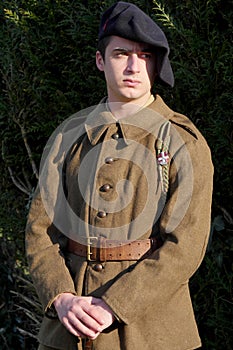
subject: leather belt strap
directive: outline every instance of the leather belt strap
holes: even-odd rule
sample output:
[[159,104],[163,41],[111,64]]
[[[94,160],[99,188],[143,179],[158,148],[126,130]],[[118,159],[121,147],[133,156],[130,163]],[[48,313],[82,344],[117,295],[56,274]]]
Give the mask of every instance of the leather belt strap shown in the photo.
[[86,257],[88,261],[97,261],[101,262],[108,261],[122,261],[137,260],[144,259],[161,246],[161,243],[155,238],[146,239],[140,240],[126,240],[128,241],[111,240],[100,237],[101,238],[93,238],[88,239],[89,244],[84,245],[77,242],[71,239],[68,240],[67,251],[68,251],[79,256]]
[[88,338],[84,340],[84,350],[93,350],[93,341],[90,339]]

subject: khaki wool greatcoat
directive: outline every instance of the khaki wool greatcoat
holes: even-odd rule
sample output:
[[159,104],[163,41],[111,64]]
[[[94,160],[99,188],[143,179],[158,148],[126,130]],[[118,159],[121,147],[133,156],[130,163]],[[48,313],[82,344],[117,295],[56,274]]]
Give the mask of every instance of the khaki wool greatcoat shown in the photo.
[[[64,350],[82,350],[82,341],[69,333],[52,311],[52,304],[57,295],[64,292],[70,292],[76,295],[89,295],[103,299],[113,311],[117,320],[94,340],[94,350],[185,350],[199,348],[201,344],[195,320],[189,292],[189,280],[199,266],[205,254],[210,227],[213,168],[209,149],[204,138],[188,118],[171,110],[157,94],[154,101],[145,108],[132,115],[116,121],[103,103],[89,112],[78,117],[74,116],[61,126],[52,140],[52,147],[46,148],[42,163],[40,181],[30,208],[26,230],[26,249],[31,275],[45,314],[39,334],[39,342],[48,347]],[[97,236],[122,240],[147,238],[151,236],[159,237],[164,244],[148,257],[137,261],[104,261],[100,271],[96,271],[96,262],[87,262],[86,258],[67,252],[66,246],[69,238],[83,243],[87,238]],[[161,143],[166,146],[166,153],[161,153]]]

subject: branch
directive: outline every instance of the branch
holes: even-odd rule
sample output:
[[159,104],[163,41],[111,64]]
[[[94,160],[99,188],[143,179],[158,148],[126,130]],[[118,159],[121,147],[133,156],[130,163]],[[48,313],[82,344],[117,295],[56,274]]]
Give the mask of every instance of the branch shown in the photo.
[[30,191],[31,192],[33,187],[32,186],[29,180],[26,172],[24,168],[22,168],[22,173],[24,177],[27,187]]
[[171,29],[177,29],[173,22],[172,18],[165,12],[165,10],[164,6],[161,5],[161,3],[155,0],[153,2],[153,3],[155,7],[152,9],[157,11],[156,16],[156,17],[160,19],[160,20],[163,24],[165,26],[169,27]]
[[233,218],[228,211],[224,208],[220,206],[221,211],[222,210],[225,220],[231,225],[233,225]]
[[30,192],[26,187],[20,180],[20,179],[17,178],[17,179],[14,177],[13,172],[10,166],[7,167],[12,181],[16,187],[22,191],[22,192],[28,194],[26,195],[30,195]]
[[39,174],[37,169],[36,164],[34,161],[32,153],[29,145],[27,141],[26,132],[23,126],[21,125],[20,127],[22,136],[24,143],[25,147],[27,151],[32,168],[33,172],[33,174],[35,174],[37,181],[39,178]]
[[38,169],[37,171],[36,163],[34,161],[33,157],[32,152],[28,143],[26,135],[26,132],[23,125],[19,122],[19,118],[20,118],[24,111],[24,109],[22,109],[19,114],[18,119],[14,117],[13,118],[14,122],[19,126],[21,133],[24,144],[28,154],[31,165],[33,172],[33,173],[36,177],[37,181],[39,177]]

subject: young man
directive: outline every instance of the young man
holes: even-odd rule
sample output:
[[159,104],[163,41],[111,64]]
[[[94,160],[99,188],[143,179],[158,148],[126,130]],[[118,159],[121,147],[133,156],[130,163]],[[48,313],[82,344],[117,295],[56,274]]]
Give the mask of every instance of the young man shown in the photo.
[[78,117],[74,116],[59,129],[53,138],[52,146],[45,155],[40,178],[40,182],[30,209],[26,233],[26,247],[31,274],[45,312],[39,336],[40,350],[52,349],[71,350],[77,349],[114,350],[183,350],[199,348],[201,344],[190,299],[188,281],[200,264],[204,256],[209,234],[213,172],[209,149],[203,137],[189,119],[167,107],[160,97],[151,95],[151,87],[155,82],[173,86],[173,74],[168,57],[169,47],[163,32],[146,14],[133,4],[118,1],[104,13],[100,25],[98,50],[96,54],[96,65],[105,75],[108,96],[96,107]]

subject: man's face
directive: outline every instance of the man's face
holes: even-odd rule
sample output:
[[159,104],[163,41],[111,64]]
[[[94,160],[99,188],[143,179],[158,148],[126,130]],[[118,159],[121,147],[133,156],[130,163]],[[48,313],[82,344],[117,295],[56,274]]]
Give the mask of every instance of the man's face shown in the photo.
[[107,86],[108,96],[110,102],[133,102],[139,105],[145,104],[151,93],[151,88],[154,82],[156,75],[156,56],[149,45],[132,41],[116,36],[112,36],[110,42],[106,48],[104,61],[99,51],[96,54],[96,63],[99,70],[104,72]]

